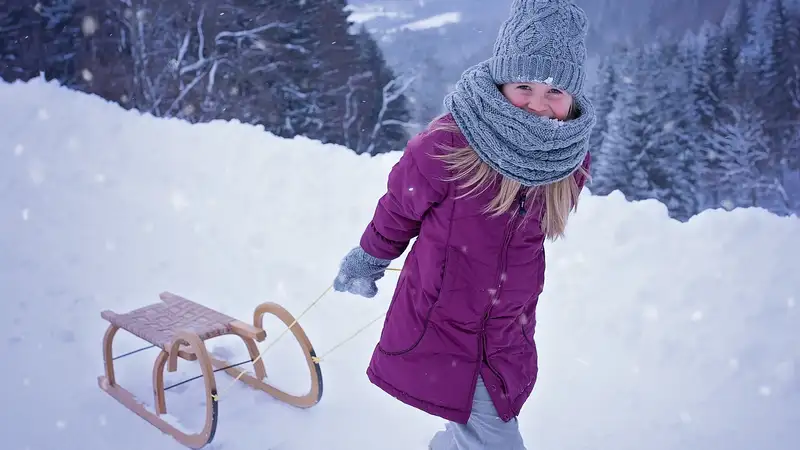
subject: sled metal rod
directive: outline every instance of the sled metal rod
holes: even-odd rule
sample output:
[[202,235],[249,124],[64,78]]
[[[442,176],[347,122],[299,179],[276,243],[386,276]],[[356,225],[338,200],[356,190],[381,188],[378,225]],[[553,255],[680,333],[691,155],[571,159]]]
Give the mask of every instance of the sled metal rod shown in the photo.
[[[203,374],[181,381],[172,385],[165,387],[164,390],[165,391],[170,389],[195,380],[203,377]],[[246,363],[253,362],[253,358],[249,360],[243,361],[238,363],[229,365],[218,369],[213,370],[214,373],[231,368],[239,366]]]
[[155,345],[150,345],[145,347],[134,350],[118,356],[111,358],[115,360],[146,350],[155,347]]

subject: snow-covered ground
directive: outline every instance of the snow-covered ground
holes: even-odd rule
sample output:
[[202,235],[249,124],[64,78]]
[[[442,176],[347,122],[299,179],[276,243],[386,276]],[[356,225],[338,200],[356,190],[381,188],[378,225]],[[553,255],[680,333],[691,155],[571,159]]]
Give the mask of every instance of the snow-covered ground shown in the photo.
[[[123,312],[158,300],[158,294],[168,289],[248,321],[257,302],[277,301],[297,315],[331,284],[341,257],[357,241],[385,185],[385,177],[398,155],[358,156],[345,149],[302,139],[282,140],[253,127],[228,122],[197,125],[142,116],[98,99],[38,81],[27,84],[0,84],[0,350],[4,404],[0,414],[3,450],[166,450],[183,448],[98,389],[95,378],[102,373],[101,341],[106,325],[100,310]],[[520,420],[529,450],[613,449],[618,450],[795,450],[800,448],[800,219],[776,217],[762,210],[707,211],[684,225],[667,219],[665,207],[653,201],[627,203],[621,196],[593,197],[587,192],[565,239],[548,247],[548,277],[538,316],[541,379]],[[219,373],[220,423],[212,449],[365,450],[423,449],[442,421],[401,405],[368,383],[364,371],[380,330],[380,321],[322,360],[325,388],[322,403],[306,411],[283,405]],[[321,355],[386,310],[396,276],[391,272],[380,282],[381,294],[372,300],[331,292],[300,321]],[[264,355],[272,382],[302,392],[308,381],[297,345],[287,335]],[[199,424],[204,410],[200,379],[166,392],[169,412],[187,428]],[[117,361],[119,382],[149,402],[153,349]],[[209,341],[212,351],[236,361],[246,359],[240,342],[222,339]],[[167,373],[168,385],[198,374],[197,364],[182,362],[177,373]],[[142,342],[121,331],[114,350],[117,354],[143,346]],[[273,338],[285,329],[272,318],[266,324]]]
[[349,19],[352,22],[358,24],[369,22],[379,18],[396,19],[406,19],[414,17],[408,13],[396,10],[383,4],[373,4],[355,5],[351,4],[347,6],[346,10],[350,12]]
[[462,14],[459,12],[448,12],[446,13],[438,14],[430,17],[405,24],[399,27],[399,29],[415,30],[421,30],[442,27],[446,25],[460,22]]

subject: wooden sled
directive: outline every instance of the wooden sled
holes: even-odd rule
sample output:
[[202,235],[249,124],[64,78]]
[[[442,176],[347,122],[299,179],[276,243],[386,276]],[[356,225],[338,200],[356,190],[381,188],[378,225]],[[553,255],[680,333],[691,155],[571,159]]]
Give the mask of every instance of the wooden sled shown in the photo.
[[[110,322],[103,340],[103,353],[106,375],[98,377],[99,387],[134,412],[187,447],[198,450],[214,440],[218,418],[217,387],[214,372],[222,370],[249,385],[293,406],[307,408],[317,404],[322,397],[322,374],[313,348],[305,332],[286,309],[275,303],[263,303],[257,306],[254,312],[253,326],[202,305],[168,292],[160,294],[161,302],[148,305],[124,314],[104,310],[100,316]],[[268,313],[276,316],[287,325],[304,350],[311,378],[311,389],[303,396],[292,395],[266,383],[266,370],[255,343],[266,340],[266,332],[263,327],[263,316]],[[199,361],[205,386],[206,412],[205,424],[201,431],[193,434],[185,432],[168,423],[160,415],[167,413],[164,382],[164,368],[171,372],[177,371],[177,357],[190,361]],[[112,348],[113,339],[119,329],[123,329],[161,349],[155,360],[152,375],[155,413],[150,410],[131,393],[116,383],[113,360],[123,356],[113,357]],[[210,357],[204,341],[228,334],[240,336],[244,343],[254,364],[255,377],[225,361]]]

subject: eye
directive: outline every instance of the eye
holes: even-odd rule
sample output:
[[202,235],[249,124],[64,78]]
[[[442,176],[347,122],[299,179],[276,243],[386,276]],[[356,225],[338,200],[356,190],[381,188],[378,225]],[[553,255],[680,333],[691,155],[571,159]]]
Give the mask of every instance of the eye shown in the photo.
[[520,85],[516,88],[519,89],[525,90],[529,90],[531,89],[530,86],[524,85]]
[[558,95],[563,93],[559,90],[555,88],[551,88],[549,91],[549,93],[555,94]]

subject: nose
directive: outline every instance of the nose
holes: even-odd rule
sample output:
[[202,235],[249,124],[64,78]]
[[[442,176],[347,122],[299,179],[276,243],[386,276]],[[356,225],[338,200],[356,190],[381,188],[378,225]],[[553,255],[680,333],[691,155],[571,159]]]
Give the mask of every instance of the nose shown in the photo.
[[537,94],[531,95],[529,100],[527,106],[531,112],[541,115],[545,114],[548,108],[546,101],[541,95]]

